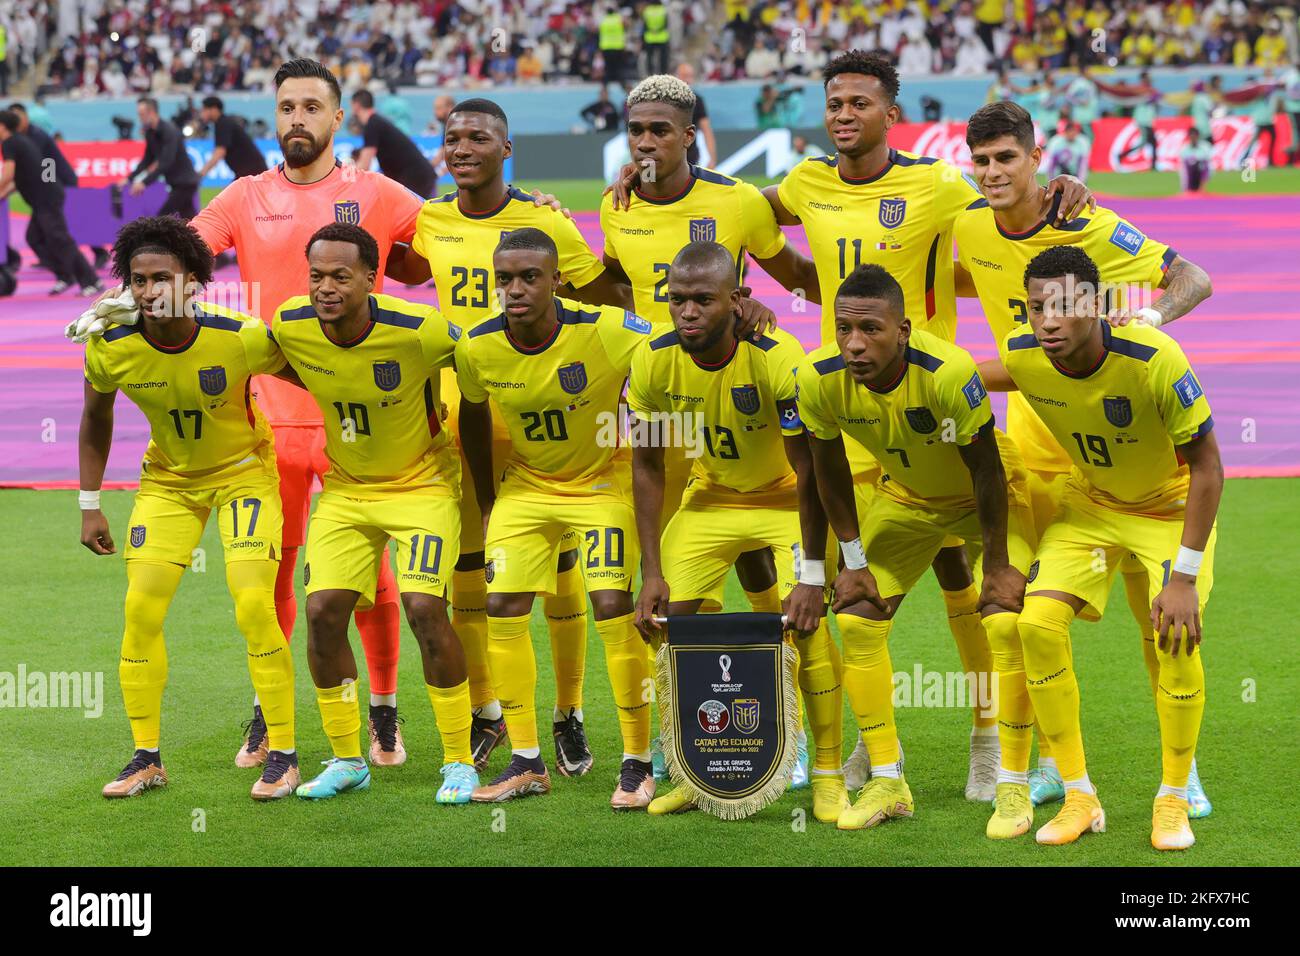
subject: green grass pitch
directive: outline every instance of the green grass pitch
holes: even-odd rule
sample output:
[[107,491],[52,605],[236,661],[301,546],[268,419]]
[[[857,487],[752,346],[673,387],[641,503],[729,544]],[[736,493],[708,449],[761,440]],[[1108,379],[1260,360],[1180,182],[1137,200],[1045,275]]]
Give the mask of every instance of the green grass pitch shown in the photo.
[[[1109,815],[1109,831],[1064,848],[1038,848],[1030,838],[995,844],[982,835],[989,808],[963,800],[969,712],[952,708],[901,708],[897,714],[918,813],[868,832],[842,833],[812,820],[810,791],[791,793],[746,822],[726,823],[700,813],[662,819],[616,814],[607,807],[621,752],[599,638],[590,630],[585,710],[596,768],[579,781],[555,777],[553,793],[501,806],[438,807],[433,801],[441,755],[413,641],[404,627],[399,696],[410,758],[405,767],[375,771],[371,790],[315,804],[293,798],[262,806],[247,796],[256,773],[232,766],[251,692],[212,524],[206,533],[207,571],[187,574],[167,621],[170,682],[165,696],[162,750],[173,784],[129,801],[106,801],[98,791],[127,761],[132,747],[116,676],[125,577],[121,558],[96,558],[79,546],[76,505],[70,492],[0,491],[0,519],[11,543],[0,555],[5,587],[1,672],[91,671],[103,673],[103,715],[92,719],[73,709],[1,709],[8,776],[0,792],[0,863],[52,865],[521,865],[896,865],[900,864],[1069,865],[1284,865],[1293,861],[1289,773],[1298,760],[1293,706],[1298,691],[1290,600],[1293,584],[1282,556],[1293,553],[1300,480],[1229,480],[1220,515],[1214,590],[1207,617],[1208,704],[1199,751],[1200,770],[1216,810],[1194,826],[1199,843],[1188,853],[1160,855],[1149,847],[1150,805],[1159,780],[1158,730],[1136,632],[1118,583],[1105,621],[1073,630],[1091,772]],[[928,577],[902,608],[890,643],[895,671],[959,669],[934,582]],[[305,624],[300,615],[295,641],[299,751],[306,774],[328,755],[305,661]],[[539,619],[535,617],[541,727],[550,708],[550,655]],[[125,535],[131,493],[105,492],[105,509],[118,541]],[[733,580],[728,607],[743,609],[743,598]],[[490,769],[497,772],[509,758],[498,751]],[[846,710],[846,751],[854,732]]]

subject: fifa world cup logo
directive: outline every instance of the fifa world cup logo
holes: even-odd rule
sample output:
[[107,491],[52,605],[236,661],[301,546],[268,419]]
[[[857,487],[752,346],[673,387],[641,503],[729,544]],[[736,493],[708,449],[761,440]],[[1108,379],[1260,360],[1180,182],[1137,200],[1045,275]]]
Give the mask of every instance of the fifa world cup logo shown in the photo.
[[731,659],[728,655],[724,654],[719,657],[719,663],[721,670],[721,678],[723,683],[730,683],[731,677],[729,670],[731,663]]

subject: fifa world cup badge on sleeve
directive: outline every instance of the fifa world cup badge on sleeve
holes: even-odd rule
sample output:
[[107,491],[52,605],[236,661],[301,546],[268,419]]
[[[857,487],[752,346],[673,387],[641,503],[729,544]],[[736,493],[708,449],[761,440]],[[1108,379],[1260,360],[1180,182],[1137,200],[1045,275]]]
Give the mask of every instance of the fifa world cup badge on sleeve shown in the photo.
[[796,761],[797,709],[793,649],[784,642],[780,615],[747,613],[673,616],[667,622],[668,640],[659,647],[657,659],[660,712],[665,757],[671,778],[700,809],[726,820],[742,819],[758,812],[783,794]]

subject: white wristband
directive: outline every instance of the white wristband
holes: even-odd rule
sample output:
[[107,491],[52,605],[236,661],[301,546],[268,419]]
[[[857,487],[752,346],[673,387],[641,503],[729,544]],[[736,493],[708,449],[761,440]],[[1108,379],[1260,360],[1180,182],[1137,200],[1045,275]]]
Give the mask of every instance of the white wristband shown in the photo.
[[100,510],[100,490],[93,491],[79,490],[79,506],[82,511]]
[[867,568],[867,563],[864,547],[859,537],[849,541],[841,541],[840,546],[845,568],[849,570],[857,570]]
[[1204,555],[1204,551],[1197,551],[1181,546],[1172,565],[1173,570],[1195,578],[1199,573]]
[[802,558],[798,576],[798,584],[825,587],[825,561]]
[[1144,307],[1135,314],[1136,319],[1155,328],[1160,327],[1164,322],[1164,318],[1159,311],[1151,307]]

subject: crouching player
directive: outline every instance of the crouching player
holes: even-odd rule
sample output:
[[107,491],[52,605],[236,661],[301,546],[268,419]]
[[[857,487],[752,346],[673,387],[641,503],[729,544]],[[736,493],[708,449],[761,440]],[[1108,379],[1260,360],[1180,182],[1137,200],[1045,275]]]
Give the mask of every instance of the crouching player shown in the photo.
[[[814,814],[822,822],[836,822],[849,803],[842,774],[841,665],[823,616],[825,519],[813,482],[812,463],[795,400],[795,371],[805,354],[791,334],[776,329],[757,338],[739,338],[736,329],[741,303],[734,260],[722,244],[701,241],[688,244],[675,256],[668,273],[668,303],[675,329],[641,345],[633,359],[627,403],[638,420],[632,431],[653,434],[657,441],[634,441],[634,488],[642,554],[643,583],[637,604],[637,624],[648,637],[659,633],[654,615],[698,613],[723,587],[728,571],[743,553],[771,549],[790,629],[799,633],[800,682],[812,726],[816,755],[812,778]],[[702,440],[704,454],[697,459],[681,504],[658,540],[665,483],[664,448],[676,422]],[[648,809],[653,815],[689,809],[687,799],[676,790],[655,800]]]
[[[860,829],[914,813],[914,800],[903,777],[893,707],[892,667],[887,642],[896,610],[950,535],[964,539],[973,551],[982,544],[984,581],[979,605],[993,656],[1001,766],[996,796],[1002,808],[1008,784],[1024,785],[1024,799],[1018,803],[1020,833],[1029,827],[1027,777],[1032,725],[1016,626],[1031,550],[1026,475],[1013,446],[996,430],[984,387],[970,354],[934,335],[910,327],[899,283],[880,265],[862,265],[843,280],[834,302],[835,341],[810,355],[799,368],[799,412],[809,432],[819,494],[841,547],[845,567],[835,581],[837,623],[844,641],[844,683],[871,761],[871,778],[838,820],[839,829]],[[883,470],[867,507],[865,488],[854,488],[842,435],[855,439],[881,463]]]
[[113,404],[121,388],[148,418],[150,430],[125,553],[127,590],[119,676],[136,752],[117,778],[102,789],[105,797],[131,797],[168,782],[159,751],[161,706],[168,670],[162,623],[211,513],[216,510],[237,624],[246,641],[249,672],[268,724],[269,754],[251,796],[262,801],[286,796],[300,781],[294,741],[293,664],[277,620],[273,596],[281,548],[282,517],[273,441],[268,424],[249,395],[252,375],[280,373],[285,364],[260,322],[199,301],[196,291],[212,279],[213,257],[206,244],[188,224],[174,217],[147,217],[123,226],[115,240],[113,269],[142,310],[139,324],[118,326],[86,343],[84,404],[79,445],[83,545],[98,555],[117,553],[98,495],[113,435]]
[[1031,571],[1019,627],[1033,708],[1056,757],[1066,791],[1064,808],[1036,834],[1039,844],[1069,843],[1086,832],[1104,830],[1105,816],[1086,771],[1079,716],[1079,691],[1072,665],[1069,626],[1076,616],[1096,621],[1104,610],[1114,573],[1130,554],[1142,563],[1148,576],[1159,669],[1156,699],[1162,746],[1162,782],[1155,799],[1151,843],[1160,850],[1186,849],[1195,841],[1188,822],[1187,785],[1205,703],[1205,682],[1200,653],[1201,619],[1211,587],[1216,515],[1223,484],[1223,472],[1208,402],[1193,370],[1174,338],[1141,323],[1113,329],[1104,319],[1104,294],[1095,262],[1078,246],[1057,246],[1036,255],[1024,272],[1031,332],[1012,331],[1003,342],[1002,359],[1011,379],[1075,465],[1055,517],[1043,533]]
[[373,292],[380,260],[376,240],[358,225],[336,223],[320,228],[307,243],[310,295],[291,298],[276,309],[271,334],[324,415],[329,471],[309,525],[304,575],[307,590],[308,656],[324,727],[334,753],[321,775],[297,788],[299,797],[322,798],[369,786],[370,772],[362,755],[356,662],[348,639],[348,623],[356,607],[373,605],[379,566],[390,538],[396,543],[397,584],[406,616],[420,648],[425,683],[443,745],[443,782],[435,795],[438,803],[466,803],[478,781],[470,751],[471,711],[464,652],[448,618],[447,594],[459,544],[459,462],[439,419],[435,388],[441,369],[450,364],[459,330],[432,307]]

